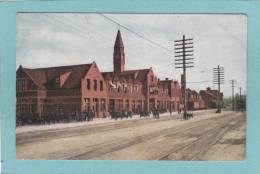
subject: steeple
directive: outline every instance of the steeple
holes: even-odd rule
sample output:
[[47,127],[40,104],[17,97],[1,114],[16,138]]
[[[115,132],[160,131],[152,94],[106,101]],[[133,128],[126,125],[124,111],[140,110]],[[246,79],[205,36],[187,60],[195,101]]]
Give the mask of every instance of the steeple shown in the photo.
[[114,68],[114,72],[116,73],[120,73],[124,71],[125,69],[125,58],[124,47],[122,39],[120,30],[118,30],[114,46],[113,60]]
[[120,30],[118,30],[115,42],[114,47],[114,49],[118,48],[122,48],[120,47],[124,48],[124,47],[121,34]]

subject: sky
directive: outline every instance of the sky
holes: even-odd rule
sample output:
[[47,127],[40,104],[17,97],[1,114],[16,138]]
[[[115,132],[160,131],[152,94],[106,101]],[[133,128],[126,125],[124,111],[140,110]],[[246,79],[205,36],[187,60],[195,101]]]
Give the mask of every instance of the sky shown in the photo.
[[[213,84],[213,69],[219,65],[224,68],[225,78],[225,83],[220,87],[225,97],[231,96],[232,92],[229,80],[236,79],[237,83],[235,88],[235,92],[239,92],[239,87],[242,87],[242,94],[246,92],[247,60],[247,18],[245,15],[219,14],[103,14],[122,25],[115,24],[100,14],[80,13],[17,13],[17,20],[16,65],[18,69],[19,64],[27,68],[32,68],[47,67],[90,63],[95,61],[101,71],[113,71],[113,48],[118,28],[121,32],[125,50],[126,70],[135,69],[148,68],[152,67],[155,74],[158,78],[163,79],[168,78],[180,81],[182,70],[174,68],[174,40],[180,40],[184,34],[188,38],[193,38],[194,54],[194,68],[187,69],[187,87],[198,91],[210,87],[217,90],[217,86]],[[123,26],[154,42],[167,49],[164,49],[138,36],[121,26]]]

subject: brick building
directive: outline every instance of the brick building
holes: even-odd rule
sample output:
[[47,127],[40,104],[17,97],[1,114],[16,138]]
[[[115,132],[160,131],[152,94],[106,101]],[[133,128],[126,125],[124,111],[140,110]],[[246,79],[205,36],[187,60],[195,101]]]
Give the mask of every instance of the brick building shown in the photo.
[[205,108],[217,108],[218,104],[218,100],[222,101],[221,102],[221,105],[223,105],[223,93],[219,93],[218,90],[213,90],[209,87],[205,90],[200,90],[200,95],[204,102],[205,106]]
[[194,90],[192,90],[188,88],[186,91],[187,91],[187,106],[188,110],[194,110],[205,109],[205,102],[199,93]]
[[163,81],[159,80],[155,75],[151,67],[146,69],[129,70],[125,70],[125,59],[124,46],[122,38],[120,31],[118,31],[114,47],[113,59],[114,69],[112,72],[103,72],[102,74],[106,82],[109,101],[108,103],[109,107],[108,112],[117,111],[124,109],[130,110],[134,113],[146,112],[146,113],[156,108],[160,110],[167,111],[172,111],[176,110],[180,105],[180,87],[177,81],[170,80],[167,78]]
[[53,114],[57,116],[70,115],[73,117],[79,117],[83,111],[90,107],[96,111],[96,117],[106,112],[107,95],[106,88],[106,84],[95,62],[89,64],[66,66],[46,68],[30,69],[20,66],[17,71],[17,82],[16,87],[17,95],[17,115],[24,114],[36,115],[40,116],[49,114]]
[[39,116],[51,114],[61,118],[64,115],[69,115],[76,118],[80,117],[84,111],[93,110],[96,117],[101,117],[109,115],[109,112],[115,111],[128,110],[132,111],[133,113],[148,112],[156,108],[166,111],[175,111],[180,105],[180,86],[177,81],[167,79],[160,81],[154,74],[152,68],[132,70],[125,70],[125,58],[124,47],[120,31],[118,31],[114,47],[113,60],[114,70],[110,72],[101,72],[95,62],[89,64],[77,65],[54,67],[31,69],[20,66],[17,71],[16,75],[17,81],[17,116],[24,114],[29,115],[34,115]]
[[[166,78],[163,80],[158,79],[155,75],[152,68],[131,70],[125,70],[125,58],[124,45],[120,31],[118,31],[114,45],[113,60],[114,69],[110,72],[101,72],[95,62],[88,64],[66,66],[30,69],[19,66],[16,75],[17,117],[22,115],[40,117],[51,115],[58,119],[65,117],[71,117],[75,119],[81,118],[83,112],[92,110],[96,117],[101,117],[108,116],[113,112],[127,110],[137,114],[144,112],[147,113],[155,109],[162,111],[177,111],[181,106],[181,88],[179,82]],[[189,90],[188,105],[190,109],[200,109],[204,108],[204,104],[201,99],[205,100],[207,107],[211,107],[207,99],[207,95],[211,96],[211,93],[203,91],[200,92],[201,96],[195,91]],[[209,99],[215,99],[214,97]]]

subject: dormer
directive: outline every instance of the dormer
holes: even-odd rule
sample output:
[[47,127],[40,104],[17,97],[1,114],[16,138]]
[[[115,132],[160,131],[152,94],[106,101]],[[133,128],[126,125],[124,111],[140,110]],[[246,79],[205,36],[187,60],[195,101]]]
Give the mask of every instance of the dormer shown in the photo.
[[71,73],[71,71],[61,74],[59,77],[56,78],[60,79],[56,81],[57,85],[58,83],[60,87],[64,87],[63,86]]

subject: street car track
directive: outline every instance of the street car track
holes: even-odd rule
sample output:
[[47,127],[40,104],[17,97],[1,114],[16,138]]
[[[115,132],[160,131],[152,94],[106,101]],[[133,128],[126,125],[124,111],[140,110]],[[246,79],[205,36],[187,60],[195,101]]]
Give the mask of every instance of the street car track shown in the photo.
[[[183,128],[179,129],[182,126],[179,126],[162,130],[163,131],[158,131],[143,135],[136,137],[133,139],[123,139],[119,141],[118,140],[110,141],[101,144],[97,144],[94,148],[86,147],[82,148],[80,151],[71,153],[66,156],[63,156],[62,159],[88,159],[97,158],[100,156],[120,150],[131,146],[151,140],[161,136],[179,136],[180,133],[189,132],[192,130],[197,129],[201,129],[201,126],[205,125],[207,123],[203,122],[196,121],[197,125],[192,125],[195,123],[190,123]],[[216,119],[217,121],[223,117],[224,117],[224,115]],[[205,129],[204,132],[208,132],[208,129]],[[157,159],[162,159],[165,157],[160,157]],[[209,124],[212,120],[208,119]],[[218,126],[216,126],[212,128],[214,129]],[[234,118],[230,119],[227,120],[232,120],[234,119]],[[185,147],[184,145],[183,148]]]
[[[28,132],[20,133],[16,134],[16,145],[21,145],[30,143],[35,142],[43,142],[52,139],[71,137],[85,135],[109,131],[117,129],[142,126],[142,125],[167,121],[172,119],[176,119],[177,114],[174,116],[170,116],[162,117],[159,119],[155,119],[147,117],[148,118],[139,119],[135,119],[131,120],[131,119],[123,121],[117,121],[109,123],[94,124],[90,125],[82,126],[77,126],[73,127],[56,129],[50,130],[45,130]],[[195,115],[198,113],[201,115],[213,112],[213,111],[208,110],[210,111],[202,112],[196,112]]]
[[128,120],[120,122],[114,122],[104,126],[104,124],[100,124],[86,125],[86,127],[83,126],[77,127],[64,128],[56,130],[48,130],[32,132],[22,133],[16,135],[16,143],[17,145],[21,145],[34,142],[37,141],[37,142],[41,142],[52,139],[61,138],[71,137],[91,134],[98,133],[119,129],[131,127],[136,127],[140,126],[144,124],[148,124],[167,121],[173,119],[171,116],[166,116],[168,117],[163,117],[157,120],[148,118],[137,120]]
[[[168,157],[173,154],[185,154],[185,151],[192,152],[188,154],[191,156],[187,156],[183,158],[185,159],[177,159],[180,160],[201,160],[200,157],[202,157],[206,152],[211,147],[217,143],[222,138],[224,134],[231,130],[236,128],[238,125],[242,125],[244,123],[245,119],[242,117],[240,117],[237,121],[236,119],[236,124],[229,126],[217,126],[213,129],[209,130],[211,131],[206,132],[200,136],[195,140],[189,143],[185,144],[178,148],[171,151],[166,155],[159,157],[158,160],[172,160],[172,159]],[[202,148],[194,150],[194,147],[196,145],[202,142],[203,140],[203,144],[204,146],[206,143],[206,148],[205,146]],[[220,129],[221,132],[216,131],[215,128],[222,128],[224,129]],[[193,150],[194,151],[196,152],[194,154]],[[213,140],[212,138],[213,136]]]

